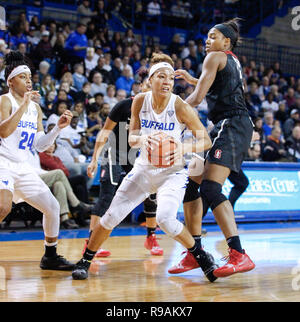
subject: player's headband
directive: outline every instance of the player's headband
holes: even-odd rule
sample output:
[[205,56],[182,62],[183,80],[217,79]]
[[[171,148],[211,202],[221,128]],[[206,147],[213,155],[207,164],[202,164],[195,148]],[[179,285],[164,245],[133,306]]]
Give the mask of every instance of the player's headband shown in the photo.
[[174,73],[174,69],[173,68],[169,63],[165,62],[159,62],[161,63],[154,64],[150,69],[148,79],[150,79],[153,74],[159,69],[162,68],[166,68],[171,69]]
[[12,71],[9,75],[7,79],[7,85],[9,88],[9,84],[8,81],[14,77],[22,73],[30,73],[31,75],[31,71],[30,68],[26,65],[20,65],[18,66],[12,70]]
[[227,26],[223,24],[218,24],[213,27],[214,28],[220,31],[226,38],[230,38],[231,42],[232,45],[234,46],[236,44],[237,40],[237,36],[233,29],[229,26]]

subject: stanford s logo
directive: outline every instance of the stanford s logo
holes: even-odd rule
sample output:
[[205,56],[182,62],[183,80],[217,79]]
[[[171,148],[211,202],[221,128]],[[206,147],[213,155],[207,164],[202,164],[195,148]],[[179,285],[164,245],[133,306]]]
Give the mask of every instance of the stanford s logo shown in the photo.
[[219,159],[220,159],[222,154],[222,150],[218,149],[216,149],[214,154],[214,158]]

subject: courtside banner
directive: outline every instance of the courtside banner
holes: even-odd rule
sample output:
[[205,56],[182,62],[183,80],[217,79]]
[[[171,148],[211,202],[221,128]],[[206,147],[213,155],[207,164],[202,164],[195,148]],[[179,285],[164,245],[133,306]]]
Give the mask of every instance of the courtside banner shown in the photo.
[[[242,196],[238,199],[235,205],[235,214],[237,222],[244,221],[293,220],[300,220],[300,164],[274,163],[251,163],[249,162],[243,165],[243,170],[249,181],[249,186]],[[233,185],[229,180],[226,180],[222,192],[228,197]],[[208,215],[204,218],[204,222],[215,222],[213,215],[209,209]],[[183,213],[183,206],[181,205],[179,213]]]

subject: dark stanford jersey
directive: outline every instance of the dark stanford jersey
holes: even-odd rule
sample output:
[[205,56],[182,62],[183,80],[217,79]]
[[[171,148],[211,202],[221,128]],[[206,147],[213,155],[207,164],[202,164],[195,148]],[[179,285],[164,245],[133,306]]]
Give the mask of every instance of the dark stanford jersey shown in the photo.
[[107,157],[115,164],[125,165],[128,164],[128,154],[130,151],[130,163],[133,164],[132,159],[136,155],[137,149],[133,149],[129,146],[128,141],[129,126],[131,113],[131,109],[133,98],[129,98],[119,102],[115,105],[111,111],[108,116],[111,120],[117,123],[113,131],[109,136],[108,141],[108,150],[105,154],[106,158]]
[[208,107],[208,118],[215,124],[222,119],[230,117],[238,114],[239,113],[248,113],[247,110],[244,98],[244,91],[243,86],[242,71],[241,66],[236,56],[232,52],[228,51],[224,53],[227,55],[227,61],[226,66],[222,70],[217,72],[216,77],[208,92],[206,96]]

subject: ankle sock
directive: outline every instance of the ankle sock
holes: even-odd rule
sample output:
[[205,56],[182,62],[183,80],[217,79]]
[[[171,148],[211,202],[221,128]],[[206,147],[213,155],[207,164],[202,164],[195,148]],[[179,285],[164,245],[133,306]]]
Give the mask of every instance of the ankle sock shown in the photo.
[[242,248],[239,236],[233,236],[226,239],[226,240],[229,247],[241,253],[245,253],[244,252]]
[[85,260],[92,261],[96,253],[96,251],[92,251],[87,248],[86,247],[85,253],[84,251],[83,257]]

